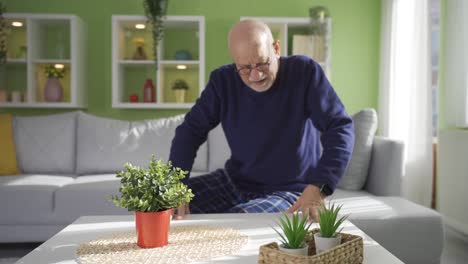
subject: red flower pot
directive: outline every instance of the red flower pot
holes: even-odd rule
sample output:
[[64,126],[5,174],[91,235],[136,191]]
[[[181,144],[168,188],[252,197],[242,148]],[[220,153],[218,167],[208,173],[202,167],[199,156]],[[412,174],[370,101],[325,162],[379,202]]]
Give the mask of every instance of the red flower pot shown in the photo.
[[157,212],[135,212],[135,216],[137,237],[137,245],[142,248],[149,248],[162,247],[168,244],[168,238],[170,222],[173,209],[168,209],[168,210]]

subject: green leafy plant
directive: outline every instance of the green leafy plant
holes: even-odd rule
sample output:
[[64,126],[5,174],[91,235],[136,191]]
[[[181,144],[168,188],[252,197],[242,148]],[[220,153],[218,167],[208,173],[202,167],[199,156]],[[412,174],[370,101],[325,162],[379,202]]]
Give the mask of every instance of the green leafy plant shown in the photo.
[[325,35],[327,31],[327,26],[326,19],[330,17],[330,14],[329,9],[323,6],[316,6],[309,9],[310,26],[312,26],[310,28],[312,35]]
[[168,2],[170,0],[143,0],[143,5],[146,17],[147,17],[148,21],[151,25],[151,29],[153,41],[153,52],[155,60],[157,66],[157,49],[159,42],[163,39],[164,35],[164,18],[166,14],[167,10]]
[[64,77],[66,72],[65,68],[56,68],[55,65],[51,64],[47,65],[46,64],[45,70],[44,68],[45,73],[48,78],[55,78],[60,79]]
[[4,64],[6,63],[7,51],[7,47],[6,43],[7,39],[7,25],[5,17],[3,15],[6,11],[6,6],[1,1],[0,3],[0,64]]
[[178,207],[184,203],[188,203],[194,196],[191,190],[179,180],[183,179],[188,172],[172,166],[171,162],[164,163],[162,160],[156,160],[153,155],[148,169],[141,168],[127,163],[124,170],[117,173],[117,177],[121,179],[121,184],[120,189],[121,197],[114,195],[107,198],[113,201],[116,206],[128,209],[129,211],[144,212],[157,212]]
[[[320,233],[321,237],[330,238],[336,235],[337,231],[342,224],[347,218],[347,215],[340,218],[337,217],[343,205],[336,206],[330,203],[329,208],[327,208],[324,204],[319,208],[318,213]],[[341,228],[339,232],[337,233],[341,232]]]
[[186,81],[185,81],[181,79],[177,79],[174,83],[172,87],[173,90],[181,89],[186,90],[190,89],[189,88],[189,87]]
[[282,217],[279,218],[279,224],[282,233],[276,229],[277,228],[272,227],[275,231],[280,237],[284,247],[291,249],[296,249],[304,247],[304,240],[309,229],[313,222],[308,222],[308,217],[305,215],[301,217],[297,214],[293,214],[291,218],[286,214],[283,213]]

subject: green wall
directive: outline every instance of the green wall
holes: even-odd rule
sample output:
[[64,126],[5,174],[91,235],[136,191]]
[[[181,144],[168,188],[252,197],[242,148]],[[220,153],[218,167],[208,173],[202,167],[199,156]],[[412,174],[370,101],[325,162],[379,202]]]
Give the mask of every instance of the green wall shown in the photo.
[[[380,18],[380,0],[296,0],[292,1],[276,0],[239,0],[235,1],[219,0],[169,0],[168,15],[198,15],[205,16],[206,28],[206,83],[211,71],[223,64],[231,62],[227,46],[227,35],[232,25],[238,21],[241,16],[307,17],[309,8],[316,5],[326,5],[332,14],[332,34],[331,75],[332,83],[346,106],[349,113],[353,113],[364,107],[377,107],[379,62]],[[74,1],[52,0],[32,0],[2,0],[7,6],[8,12],[31,13],[66,13],[79,15],[88,25],[88,63],[87,67],[88,81],[88,112],[98,115],[123,119],[139,119],[166,116],[186,112],[186,110],[168,110],[158,109],[136,110],[111,109],[111,15],[116,14],[143,14],[142,0],[84,0]],[[38,109],[4,109],[0,110],[22,115],[55,113],[70,110]]]

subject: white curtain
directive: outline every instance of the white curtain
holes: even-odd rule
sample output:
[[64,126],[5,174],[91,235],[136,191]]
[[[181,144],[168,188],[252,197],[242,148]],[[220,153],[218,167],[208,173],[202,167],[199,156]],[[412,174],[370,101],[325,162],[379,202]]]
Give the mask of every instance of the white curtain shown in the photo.
[[403,141],[405,145],[405,169],[402,181],[402,195],[410,200],[429,207],[431,202],[432,186],[432,109],[430,39],[430,13],[429,0],[382,0],[381,51],[380,79],[379,88],[379,133],[384,136]]

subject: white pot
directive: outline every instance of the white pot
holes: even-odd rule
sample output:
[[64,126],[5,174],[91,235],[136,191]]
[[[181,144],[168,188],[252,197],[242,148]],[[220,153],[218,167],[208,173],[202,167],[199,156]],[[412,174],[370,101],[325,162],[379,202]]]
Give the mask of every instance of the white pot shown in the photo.
[[329,238],[325,238],[321,236],[319,232],[314,234],[314,238],[316,250],[316,254],[318,254],[324,251],[328,250],[337,246],[340,245],[341,241],[341,235],[339,234],[334,237]]
[[282,243],[280,246],[279,244],[279,249],[284,252],[288,253],[292,255],[304,256],[308,256],[308,247],[307,243],[304,247],[295,249],[285,248]]
[[185,98],[186,90],[184,89],[175,89],[174,91],[175,93],[176,103],[183,103],[185,102]]

